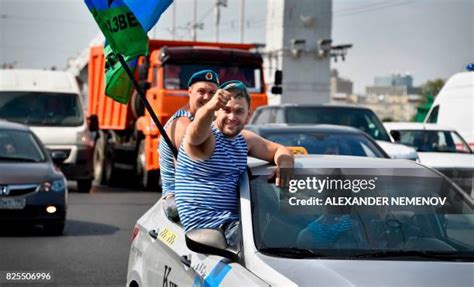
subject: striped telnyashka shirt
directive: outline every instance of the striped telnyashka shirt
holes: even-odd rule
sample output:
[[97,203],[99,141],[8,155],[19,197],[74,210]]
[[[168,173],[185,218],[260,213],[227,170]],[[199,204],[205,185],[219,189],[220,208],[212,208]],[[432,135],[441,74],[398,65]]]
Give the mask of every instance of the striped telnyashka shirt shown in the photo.
[[226,138],[218,129],[213,126],[212,131],[216,140],[215,150],[210,158],[206,160],[193,160],[186,153],[182,145],[181,145],[176,166],[175,189],[175,197],[179,215],[186,232],[187,231],[200,228],[216,228],[227,222],[239,219],[238,202],[238,192],[237,192],[239,176],[246,171],[248,149],[246,141],[241,134],[233,138]]
[[[159,152],[160,173],[162,182],[162,198],[169,194],[174,194],[175,184],[175,172],[174,157],[171,149],[166,143],[162,137],[160,137]],[[177,119],[181,117],[188,117],[192,122],[193,118],[190,112],[179,108],[167,122],[164,127],[165,131],[169,125]]]

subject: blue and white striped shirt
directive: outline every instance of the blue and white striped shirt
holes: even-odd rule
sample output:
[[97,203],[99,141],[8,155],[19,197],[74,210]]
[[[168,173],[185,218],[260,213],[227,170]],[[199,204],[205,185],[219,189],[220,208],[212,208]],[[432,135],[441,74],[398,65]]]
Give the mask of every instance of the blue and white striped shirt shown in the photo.
[[246,141],[241,134],[233,138],[226,138],[217,128],[213,126],[212,131],[215,137],[216,142],[214,151],[211,157],[206,160],[193,160],[186,153],[182,145],[181,145],[176,166],[175,189],[176,193],[175,196],[179,215],[182,223],[186,231],[199,228],[216,228],[227,222],[239,219],[238,202],[238,194],[237,190],[239,177],[246,170],[248,149]]
[[[175,173],[174,156],[172,151],[166,143],[162,137],[160,137],[159,150],[159,154],[160,172],[162,183],[162,198],[169,194],[174,194],[175,184]],[[181,117],[188,117],[192,121],[194,118],[189,111],[180,109],[173,114],[173,115],[167,122],[164,127],[165,131],[169,125],[177,119]]]

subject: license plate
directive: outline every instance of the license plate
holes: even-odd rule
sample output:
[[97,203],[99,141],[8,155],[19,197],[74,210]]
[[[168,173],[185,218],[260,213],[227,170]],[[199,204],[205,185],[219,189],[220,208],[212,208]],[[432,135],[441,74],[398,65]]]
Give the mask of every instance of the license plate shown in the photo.
[[0,201],[0,209],[22,209],[25,207],[26,201],[24,198],[12,198],[8,199],[4,198],[1,198]]

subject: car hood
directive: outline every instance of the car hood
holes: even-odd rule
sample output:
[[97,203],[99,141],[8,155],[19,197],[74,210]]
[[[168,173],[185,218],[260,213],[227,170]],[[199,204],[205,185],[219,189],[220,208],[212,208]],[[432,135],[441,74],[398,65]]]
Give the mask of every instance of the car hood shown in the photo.
[[[346,287],[381,286],[389,287],[394,286],[428,286],[432,287],[453,286],[472,286],[472,271],[474,267],[474,263],[470,262],[432,262],[422,261],[416,262],[412,261],[348,260],[295,259],[279,258],[258,254],[257,256],[265,263],[269,265],[276,272],[284,276],[299,286],[328,286],[335,287],[342,286]],[[263,277],[272,278],[271,274]]]
[[474,169],[474,154],[451,153],[431,152],[417,152],[421,163],[427,166],[435,168],[467,168]]
[[82,126],[76,127],[51,127],[31,126],[30,129],[38,136],[45,146],[56,145],[72,145],[76,144],[77,140],[77,134],[84,129]]
[[0,184],[26,184],[41,183],[54,177],[60,177],[60,173],[54,169],[52,164],[47,162],[43,163],[24,163],[0,162]]
[[402,159],[415,160],[418,158],[416,150],[413,148],[405,145],[384,141],[376,140],[377,143],[391,158],[396,159]]

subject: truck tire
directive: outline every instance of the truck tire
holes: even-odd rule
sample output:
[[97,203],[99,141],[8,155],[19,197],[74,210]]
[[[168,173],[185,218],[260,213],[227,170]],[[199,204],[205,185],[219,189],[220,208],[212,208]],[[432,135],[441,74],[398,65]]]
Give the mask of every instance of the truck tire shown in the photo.
[[95,144],[93,156],[94,176],[94,181],[98,184],[102,184],[100,185],[106,184],[105,175],[105,153],[106,149],[105,148],[105,144],[104,133],[100,132],[100,134]]
[[142,140],[139,145],[139,148],[137,153],[136,166],[136,170],[137,182],[139,187],[145,190],[152,190],[159,191],[160,189],[159,183],[160,179],[160,175],[159,170],[147,171],[146,169],[145,146],[145,140]]
[[132,114],[135,119],[137,119],[144,115],[145,113],[145,106],[139,95],[137,91],[134,91],[131,97],[130,102],[130,106]]
[[104,169],[104,179],[106,184],[110,186],[113,186],[117,184],[119,178],[118,173],[118,169],[114,167],[115,160],[115,156],[113,151],[109,143],[108,142],[105,148]]
[[92,183],[93,179],[82,179],[84,180],[79,180],[77,181],[78,193],[89,193],[91,189],[92,185]]

